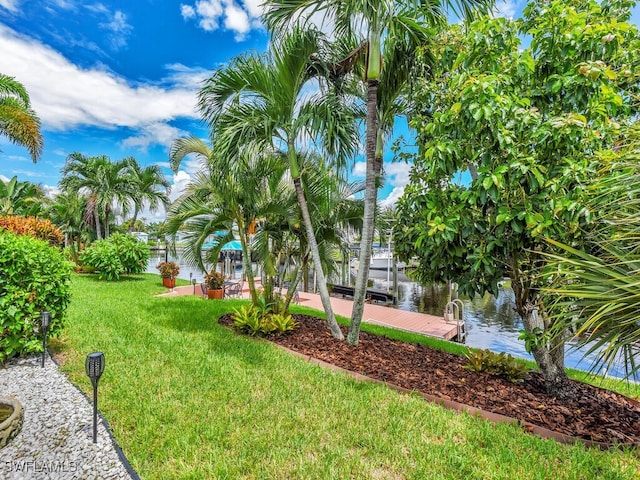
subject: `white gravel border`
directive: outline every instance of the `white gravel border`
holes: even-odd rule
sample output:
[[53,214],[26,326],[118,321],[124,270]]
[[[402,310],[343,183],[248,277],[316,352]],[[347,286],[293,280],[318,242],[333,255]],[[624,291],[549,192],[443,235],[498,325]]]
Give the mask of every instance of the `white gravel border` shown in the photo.
[[61,373],[53,360],[47,354],[44,368],[41,367],[41,354],[7,362],[4,368],[0,367],[0,396],[15,396],[24,406],[24,423],[21,431],[7,446],[0,450],[0,479],[13,480],[67,479],[90,480],[122,480],[139,479],[135,472],[130,473],[118,454],[119,449],[99,416],[98,423],[97,443],[93,444],[93,406],[90,400]]

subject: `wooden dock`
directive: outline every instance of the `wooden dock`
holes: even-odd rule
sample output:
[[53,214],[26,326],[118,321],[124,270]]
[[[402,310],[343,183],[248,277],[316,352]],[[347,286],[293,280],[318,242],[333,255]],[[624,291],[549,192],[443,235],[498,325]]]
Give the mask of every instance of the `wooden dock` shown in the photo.
[[[363,317],[364,322],[369,323],[448,340],[454,339],[457,334],[457,327],[455,323],[446,323],[443,317],[407,311],[376,304],[365,303]],[[331,303],[335,314],[350,318],[352,310],[352,300],[331,297]],[[306,292],[299,292],[300,304],[309,307],[324,310],[319,295]]]
[[[443,317],[420,313],[407,311],[376,304],[365,303],[363,317],[364,322],[448,340],[453,340],[457,334],[457,327],[455,323],[446,323]],[[352,310],[352,301],[331,296],[331,303],[335,314],[350,318]],[[299,296],[301,305],[317,309],[322,311],[323,307],[319,295],[300,291]],[[167,292],[162,296],[192,295],[194,291],[193,286],[181,286]],[[243,297],[249,298],[248,283],[244,282]],[[196,285],[196,294],[201,296],[200,286]]]

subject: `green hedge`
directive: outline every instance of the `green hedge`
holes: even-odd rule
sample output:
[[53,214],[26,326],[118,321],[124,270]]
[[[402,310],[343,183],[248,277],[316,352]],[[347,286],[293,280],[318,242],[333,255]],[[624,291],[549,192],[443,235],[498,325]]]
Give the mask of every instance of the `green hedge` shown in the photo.
[[0,308],[0,363],[15,356],[42,351],[42,336],[40,330],[40,313],[46,310],[52,314],[48,332],[50,336],[58,336],[63,327],[64,314],[70,299],[70,275],[73,266],[58,249],[50,246],[44,241],[25,236],[20,236],[7,231],[0,231]]
[[80,260],[82,264],[93,268],[99,273],[99,278],[109,280],[118,280],[121,274],[133,274],[145,272],[150,254],[149,246],[137,240],[135,236],[119,233],[115,233],[107,239],[95,242],[85,249],[80,255]]

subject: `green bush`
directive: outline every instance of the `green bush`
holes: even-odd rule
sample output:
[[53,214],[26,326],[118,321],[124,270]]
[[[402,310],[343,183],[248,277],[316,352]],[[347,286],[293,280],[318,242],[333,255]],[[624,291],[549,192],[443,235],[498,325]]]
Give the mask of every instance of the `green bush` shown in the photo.
[[121,274],[140,273],[145,271],[150,253],[148,246],[130,235],[116,233],[107,239],[95,242],[88,247],[81,253],[79,258],[81,263],[94,269],[99,274],[99,278],[109,280],[118,280]]
[[530,370],[528,366],[523,362],[504,352],[496,353],[485,348],[480,350],[469,350],[465,355],[469,362],[464,368],[469,370],[488,373],[493,375],[505,377],[512,382],[517,382],[523,380],[528,374]]
[[73,266],[58,249],[51,247],[45,241],[0,230],[0,314],[0,363],[15,356],[42,351],[42,335],[40,331],[40,315],[42,311],[48,311],[52,314],[48,331],[48,336],[58,336],[63,327],[64,314],[70,299],[70,276]]
[[290,315],[280,314],[263,314],[261,310],[253,305],[249,305],[234,310],[232,317],[234,321],[234,326],[239,330],[252,336],[258,335],[267,336],[287,332],[295,329],[298,325],[296,321]]

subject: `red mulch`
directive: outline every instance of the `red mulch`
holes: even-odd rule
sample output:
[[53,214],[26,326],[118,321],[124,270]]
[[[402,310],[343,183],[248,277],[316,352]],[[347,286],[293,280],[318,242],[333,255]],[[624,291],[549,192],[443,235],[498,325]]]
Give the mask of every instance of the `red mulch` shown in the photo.
[[[546,394],[542,375],[532,372],[522,383],[512,383],[505,379],[484,373],[473,372],[463,368],[467,361],[464,357],[433,349],[426,346],[406,343],[362,332],[358,346],[353,347],[333,339],[324,320],[304,315],[294,315],[301,326],[294,331],[280,336],[271,337],[269,340],[290,349],[354,372],[412,390],[418,391],[531,423],[571,436],[599,442],[640,444],[640,402],[610,391],[573,381],[578,400],[572,401],[561,401]],[[228,314],[218,319],[221,324],[232,326],[232,321]]]

